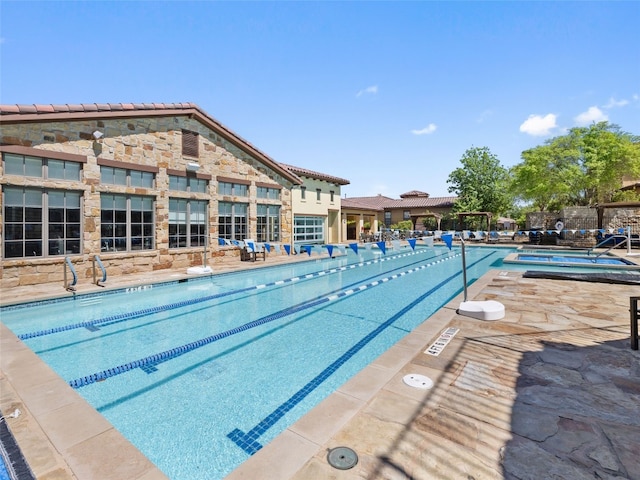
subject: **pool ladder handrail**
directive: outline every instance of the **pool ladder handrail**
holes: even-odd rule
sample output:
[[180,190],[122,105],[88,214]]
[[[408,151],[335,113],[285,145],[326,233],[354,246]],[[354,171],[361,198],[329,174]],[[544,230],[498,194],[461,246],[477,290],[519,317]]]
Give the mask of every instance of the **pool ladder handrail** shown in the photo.
[[[93,271],[93,281],[97,286],[104,287],[101,283],[106,282],[107,278],[107,273],[105,268],[99,256],[100,255],[94,255],[92,263]],[[102,279],[97,281],[96,269],[96,262],[100,268],[102,272]]]
[[[615,248],[625,245],[628,241],[628,237],[621,235],[615,235],[610,237],[609,237],[604,240],[595,246],[588,250],[588,255],[592,255],[591,254],[595,248],[601,247],[600,246],[613,240],[614,244],[606,250],[596,255],[595,259],[599,258],[599,257],[608,253]],[[620,242],[616,244],[615,239],[621,238],[620,237],[624,239]]]
[[[75,290],[75,286],[77,283],[77,274],[73,265],[71,261],[70,257],[65,257],[64,272],[64,285],[66,290],[74,292]],[[73,279],[69,284],[67,281],[67,265],[72,274]]]

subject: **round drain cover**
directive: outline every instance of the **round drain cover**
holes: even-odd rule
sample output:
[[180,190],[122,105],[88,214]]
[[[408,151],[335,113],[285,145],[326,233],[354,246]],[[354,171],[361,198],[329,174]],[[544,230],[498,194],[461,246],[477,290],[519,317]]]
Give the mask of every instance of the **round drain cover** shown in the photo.
[[431,389],[433,386],[433,381],[429,378],[423,375],[419,374],[409,374],[403,377],[403,382],[408,385],[412,387],[423,389]]
[[358,457],[355,451],[347,447],[337,447],[332,449],[328,451],[327,459],[330,465],[337,469],[346,470],[351,468],[355,466],[358,461]]

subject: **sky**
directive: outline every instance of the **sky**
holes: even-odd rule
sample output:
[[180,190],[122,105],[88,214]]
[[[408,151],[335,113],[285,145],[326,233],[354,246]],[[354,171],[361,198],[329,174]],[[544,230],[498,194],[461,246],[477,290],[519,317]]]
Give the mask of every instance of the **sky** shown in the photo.
[[383,195],[394,198],[417,189],[435,197],[450,196],[448,179],[470,147],[488,147],[506,169],[521,162],[521,153],[567,133],[570,128],[608,120],[626,132],[640,134],[640,1],[504,1],[319,1],[196,1],[50,1],[40,2],[1,0],[0,5],[0,104],[153,103],[192,102],[276,161],[343,178],[351,183],[341,188],[343,197]]

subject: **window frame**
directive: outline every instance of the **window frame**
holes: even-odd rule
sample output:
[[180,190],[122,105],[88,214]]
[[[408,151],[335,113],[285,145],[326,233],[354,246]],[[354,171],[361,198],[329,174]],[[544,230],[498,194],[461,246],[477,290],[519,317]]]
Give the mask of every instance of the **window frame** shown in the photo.
[[[46,156],[9,152],[2,152],[3,168],[4,175],[18,175],[33,178],[40,178],[46,180],[80,181],[82,177],[82,162],[58,158],[51,158]],[[62,176],[55,176],[50,173],[55,170],[50,168],[50,164],[58,162],[62,164],[62,171],[66,173]],[[19,172],[14,170],[16,166],[13,161],[18,159],[19,157],[22,161],[22,167]],[[68,179],[66,172],[71,173]],[[36,169],[40,172],[34,175]],[[27,165],[31,163],[31,168]],[[8,162],[9,157],[12,161]]]
[[[193,248],[206,246],[208,235],[208,216],[209,202],[205,200],[188,199],[184,198],[169,197],[169,248]],[[172,210],[172,201],[180,205],[184,203],[185,209],[176,211]],[[201,221],[194,221],[194,215],[202,215]],[[193,210],[200,206],[204,207],[204,212]],[[179,214],[184,212],[184,221],[180,222]],[[173,213],[177,217],[175,223],[172,218]],[[172,227],[176,224],[176,231],[172,233]],[[184,245],[179,244],[182,237],[184,240]],[[180,232],[180,226],[184,226],[183,233]],[[175,236],[175,243],[171,240]],[[194,228],[197,230],[194,236]],[[197,239],[194,243],[194,238]]]
[[256,223],[257,227],[256,240],[259,242],[279,242],[281,238],[281,205],[257,204],[257,219]]
[[247,238],[248,229],[249,203],[233,202],[218,202],[218,237],[224,239],[241,241]]
[[[134,252],[156,250],[155,230],[156,226],[155,220],[156,214],[156,200],[154,196],[111,193],[102,192],[100,196],[100,208],[101,212],[100,223],[100,252]],[[145,200],[151,202],[148,209],[138,209],[134,203],[140,202],[144,205]],[[113,198],[113,209],[105,209],[104,202],[109,197]],[[112,233],[108,235],[104,234],[110,225]],[[111,220],[106,219],[108,212],[112,212]],[[138,238],[140,248],[136,248],[135,243]],[[124,199],[124,208],[121,207]]]
[[[3,260],[59,257],[69,255],[78,255],[83,253],[83,210],[84,198],[83,193],[79,191],[50,188],[42,188],[7,185],[2,189],[3,201],[3,228],[4,236],[2,256]],[[14,203],[8,198],[13,190],[16,195],[19,190],[22,197],[21,204]],[[14,247],[20,244],[21,255],[8,255],[10,247]],[[8,221],[16,218],[18,209],[22,210],[19,221]],[[62,206],[53,200],[56,196],[62,197]],[[29,203],[28,197],[35,199],[39,197],[38,203]],[[26,255],[27,248],[33,249],[34,255]],[[58,238],[51,238],[56,234]],[[16,236],[21,238],[12,238]]]
[[[154,189],[156,185],[156,173],[154,172],[140,169],[131,168],[127,166],[100,165],[100,181],[104,184],[129,187]],[[150,176],[150,184],[137,184],[135,179],[139,174],[141,181],[146,177]],[[110,182],[107,178],[107,169],[110,169],[112,172],[110,176],[115,180]],[[115,181],[116,177],[117,179],[120,174],[120,178],[124,178],[124,183]]]

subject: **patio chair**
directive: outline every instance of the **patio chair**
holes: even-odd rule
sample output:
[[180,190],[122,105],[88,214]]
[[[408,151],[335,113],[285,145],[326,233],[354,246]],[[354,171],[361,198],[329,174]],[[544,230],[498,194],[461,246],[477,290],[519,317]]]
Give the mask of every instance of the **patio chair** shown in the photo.
[[259,244],[252,239],[244,239],[244,249],[249,255],[252,259],[252,261],[256,261],[258,254],[262,255],[263,260],[266,260],[266,251],[263,244]]

